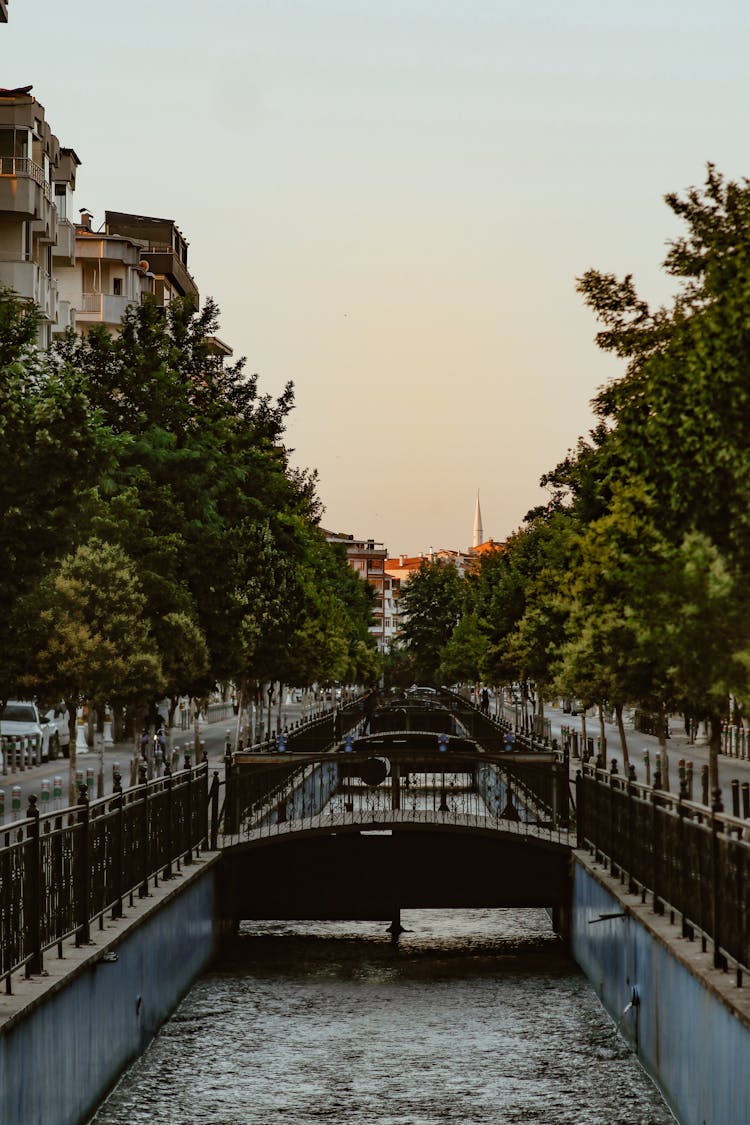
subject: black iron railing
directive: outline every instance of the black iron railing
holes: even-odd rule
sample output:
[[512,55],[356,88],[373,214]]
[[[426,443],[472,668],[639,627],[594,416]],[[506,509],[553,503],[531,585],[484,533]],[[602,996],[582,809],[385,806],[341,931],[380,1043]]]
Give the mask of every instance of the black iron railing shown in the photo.
[[684,937],[699,937],[705,950],[711,941],[715,966],[726,969],[731,961],[736,967],[738,985],[750,966],[750,923],[748,899],[750,872],[750,844],[746,838],[748,822],[723,812],[718,795],[710,808],[657,789],[653,789],[586,765],[576,779],[578,846],[589,848],[610,871],[646,902],[649,898],[656,913],[668,912],[679,919]]
[[85,787],[81,787],[81,803],[51,816],[40,816],[34,796],[30,798],[29,816],[0,831],[0,978],[4,978],[7,992],[11,991],[13,973],[24,967],[28,976],[42,972],[44,953],[56,946],[60,957],[64,940],[74,937],[78,945],[89,941],[92,924],[108,913],[120,917],[125,897],[144,896],[160,878],[169,878],[181,864],[190,864],[210,837],[208,818],[210,804],[215,809],[218,778],[215,774],[211,794],[208,788],[208,766],[204,764],[116,793],[111,797],[89,803]]
[[[224,845],[248,842],[277,834],[349,825],[437,824],[520,832],[568,843],[568,805],[561,795],[541,802],[532,788],[522,783],[504,759],[479,751],[453,750],[447,737],[443,749],[400,745],[396,735],[392,746],[378,744],[368,749],[304,756],[291,756],[282,763],[278,754],[272,763],[260,755],[250,756],[234,765],[228,777],[221,827]],[[561,775],[553,762],[546,767],[549,774]],[[560,785],[561,794],[567,794],[567,785]],[[368,738],[353,746],[369,745]]]

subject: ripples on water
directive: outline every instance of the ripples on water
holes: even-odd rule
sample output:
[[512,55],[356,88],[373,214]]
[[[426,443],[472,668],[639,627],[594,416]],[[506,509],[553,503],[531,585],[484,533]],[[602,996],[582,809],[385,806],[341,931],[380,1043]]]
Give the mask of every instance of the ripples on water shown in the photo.
[[202,977],[143,1058],[135,1064],[93,1120],[98,1125],[270,1125],[310,1125],[323,1120],[329,1125],[660,1125],[675,1120],[602,1009],[591,987],[566,955],[543,911],[412,911],[401,919],[409,931],[394,952],[380,923],[247,923],[213,972]]

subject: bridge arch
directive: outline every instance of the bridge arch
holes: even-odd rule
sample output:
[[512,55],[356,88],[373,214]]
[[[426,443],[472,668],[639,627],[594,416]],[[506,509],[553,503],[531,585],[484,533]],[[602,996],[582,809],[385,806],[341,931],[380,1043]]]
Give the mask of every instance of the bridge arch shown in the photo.
[[424,908],[535,907],[565,908],[569,900],[571,873],[570,847],[526,833],[447,823],[351,824],[280,833],[224,848],[220,881],[222,913],[232,919],[392,920],[398,910]]

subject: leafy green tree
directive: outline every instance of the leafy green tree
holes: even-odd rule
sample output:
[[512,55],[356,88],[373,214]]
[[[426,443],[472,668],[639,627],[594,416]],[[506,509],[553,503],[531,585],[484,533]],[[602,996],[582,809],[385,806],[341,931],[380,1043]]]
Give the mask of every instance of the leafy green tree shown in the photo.
[[414,661],[415,680],[428,685],[438,685],[442,649],[449,640],[460,618],[464,602],[465,588],[464,581],[453,564],[439,559],[430,561],[423,559],[418,570],[412,574],[402,587],[400,601],[402,620],[400,643]]
[[441,681],[448,684],[477,682],[481,677],[479,670],[487,645],[487,639],[474,612],[464,613],[455,627],[450,637],[440,651],[440,666],[439,673]]
[[90,407],[86,377],[70,366],[53,364],[34,348],[37,318],[35,312],[5,291],[0,291],[0,444],[4,464],[0,476],[0,597],[5,610],[0,617],[0,698],[18,691],[22,670],[21,639],[26,631],[20,608],[22,600],[56,561],[80,541],[85,532],[86,515],[95,499],[95,485],[113,456],[113,443],[99,416]]
[[75,710],[87,700],[99,706],[132,703],[150,699],[164,690],[165,681],[157,643],[143,615],[146,603],[133,562],[118,546],[93,539],[65,558],[42,578],[35,590],[23,600],[29,624],[28,638],[35,651],[34,663],[24,676],[24,686],[45,698],[64,700],[71,716],[71,796],[75,774]]

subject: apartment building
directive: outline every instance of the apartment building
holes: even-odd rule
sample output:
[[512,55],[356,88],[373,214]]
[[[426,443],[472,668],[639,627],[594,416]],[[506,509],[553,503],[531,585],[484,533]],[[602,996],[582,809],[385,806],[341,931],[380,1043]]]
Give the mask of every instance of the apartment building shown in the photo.
[[369,629],[380,652],[388,651],[394,642],[397,630],[397,609],[393,579],[386,573],[385,566],[388,553],[384,545],[371,539],[357,539],[352,534],[334,533],[324,532],[328,542],[342,544],[345,548],[349,565],[375,588],[375,599],[373,613],[373,621]]
[[199,292],[196,284],[188,269],[188,243],[173,220],[107,210],[105,214],[105,231],[107,236],[118,236],[132,241],[140,246],[142,259],[149,273],[153,275],[152,291],[159,306],[167,306],[174,299],[179,297],[192,299],[197,309],[199,302]]
[[38,342],[41,347],[49,346],[53,332],[64,330],[71,322],[72,310],[68,302],[59,300],[56,272],[58,264],[69,263],[74,255],[74,226],[69,217],[79,159],[71,148],[62,148],[46,120],[44,107],[30,94],[31,86],[0,90],[0,284],[13,290],[23,299],[35,302],[40,314]]
[[92,213],[82,210],[79,222],[75,224],[73,254],[69,261],[57,264],[56,275],[60,297],[74,310],[74,326],[79,333],[86,334],[93,325],[101,325],[114,335],[120,332],[122,319],[128,307],[140,303],[146,293],[152,292],[155,280],[142,256],[141,244],[133,240],[92,230]]

